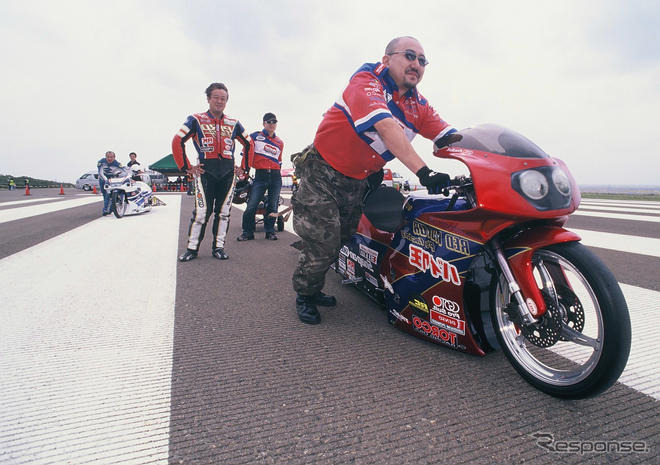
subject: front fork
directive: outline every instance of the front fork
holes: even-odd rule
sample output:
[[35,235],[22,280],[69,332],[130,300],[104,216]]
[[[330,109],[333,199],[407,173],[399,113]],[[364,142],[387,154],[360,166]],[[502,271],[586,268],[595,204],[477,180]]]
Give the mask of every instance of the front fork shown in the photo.
[[508,262],[503,252],[502,247],[498,239],[494,238],[490,243],[492,252],[497,260],[499,267],[507,282],[508,288],[511,294],[517,303],[522,323],[525,325],[530,325],[535,323],[538,321],[531,312],[530,307],[533,304],[536,311],[536,306],[532,299],[525,299],[522,293],[521,289],[512,272]]

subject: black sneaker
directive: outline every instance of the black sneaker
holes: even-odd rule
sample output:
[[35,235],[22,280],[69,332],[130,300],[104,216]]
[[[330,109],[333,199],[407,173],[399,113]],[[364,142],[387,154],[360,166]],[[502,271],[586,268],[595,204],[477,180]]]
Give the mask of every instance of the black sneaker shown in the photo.
[[179,257],[179,261],[184,262],[186,262],[194,259],[197,258],[198,253],[194,250],[186,249],[186,251]]
[[238,238],[237,236],[237,241],[243,241],[254,240],[254,235],[251,235],[251,236],[244,233],[242,233]]
[[310,296],[303,296],[298,294],[296,300],[296,309],[299,319],[303,322],[309,324],[319,324],[321,320],[320,314],[314,302],[314,298]]
[[321,306],[329,307],[336,306],[337,301],[334,296],[327,295],[320,291],[313,296],[314,304]]
[[278,240],[278,238],[275,232],[269,232],[265,234],[265,239],[270,240]]
[[212,253],[213,257],[214,257],[221,260],[225,260],[229,258],[229,257],[225,252],[223,248],[215,248]]

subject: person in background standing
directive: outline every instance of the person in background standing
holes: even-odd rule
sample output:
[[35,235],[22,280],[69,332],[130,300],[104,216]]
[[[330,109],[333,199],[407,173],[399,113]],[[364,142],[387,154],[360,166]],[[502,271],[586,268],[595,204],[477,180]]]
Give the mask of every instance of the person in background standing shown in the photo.
[[136,156],[137,156],[135,152],[130,152],[129,155],[130,160],[127,164],[128,167],[131,167],[136,164],[140,165],[140,163],[136,160]]
[[99,176],[99,187],[103,197],[103,205],[102,216],[106,216],[110,213],[109,208],[110,197],[104,188],[105,185],[104,176],[107,177],[104,172],[114,167],[120,168],[122,167],[121,163],[116,160],[116,154],[112,151],[107,151],[104,158],[100,159],[97,165]]
[[265,238],[269,240],[278,240],[275,230],[275,218],[269,215],[278,211],[280,193],[282,184],[281,171],[281,165],[284,143],[275,133],[278,121],[275,114],[268,112],[263,117],[263,130],[255,132],[250,135],[252,143],[250,152],[248,156],[248,167],[255,167],[254,181],[248,202],[242,218],[242,233],[236,240],[241,241],[254,240],[255,216],[258,206],[266,191],[268,194],[264,222]]
[[[247,133],[241,123],[236,119],[229,118],[224,112],[228,99],[228,89],[223,83],[211,83],[206,90],[207,101],[209,105],[208,111],[191,115],[187,118],[172,140],[172,148],[174,159],[179,169],[185,172],[193,178],[195,194],[194,208],[189,230],[187,250],[179,257],[179,261],[184,262],[197,258],[199,246],[204,236],[206,226],[211,215],[214,215],[212,251],[212,256],[223,261],[229,258],[224,249],[226,234],[228,229],[234,183],[234,175],[237,170],[234,163],[235,139],[244,146],[244,153],[250,153],[250,144]],[[198,155],[197,164],[191,164],[185,152],[185,142],[192,137]]]

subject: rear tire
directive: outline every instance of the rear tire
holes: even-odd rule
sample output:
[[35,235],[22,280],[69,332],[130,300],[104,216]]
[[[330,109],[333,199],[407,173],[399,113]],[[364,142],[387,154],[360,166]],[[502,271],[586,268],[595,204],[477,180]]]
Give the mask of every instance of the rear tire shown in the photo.
[[127,202],[125,192],[117,190],[112,192],[111,201],[111,210],[117,218],[122,218],[126,212]]
[[85,184],[87,185],[83,185],[82,188],[83,191],[91,191],[92,189],[89,185]]
[[[554,288],[557,292],[559,305],[554,314],[560,316],[564,326],[558,341],[545,348],[531,343],[511,320],[505,310],[511,299],[507,286],[503,279],[493,287],[491,314],[497,338],[505,355],[520,375],[531,384],[540,390],[555,397],[576,399],[594,396],[606,390],[616,382],[625,367],[629,355],[631,339],[631,326],[626,302],[616,279],[601,261],[582,244],[573,242],[554,245],[535,251],[533,261],[538,283],[541,271],[550,277]],[[531,338],[543,342],[544,333],[542,328]],[[547,295],[546,302],[555,308],[554,299]],[[575,334],[584,339],[581,344],[576,343]],[[573,337],[566,331],[566,326],[573,329]]]

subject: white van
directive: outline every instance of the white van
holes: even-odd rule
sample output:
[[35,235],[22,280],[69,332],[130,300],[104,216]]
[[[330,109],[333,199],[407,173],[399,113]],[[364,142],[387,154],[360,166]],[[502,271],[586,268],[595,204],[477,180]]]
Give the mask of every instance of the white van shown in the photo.
[[96,171],[91,171],[84,174],[76,181],[75,186],[77,189],[81,189],[85,191],[92,191],[94,186],[99,187],[98,172]]

